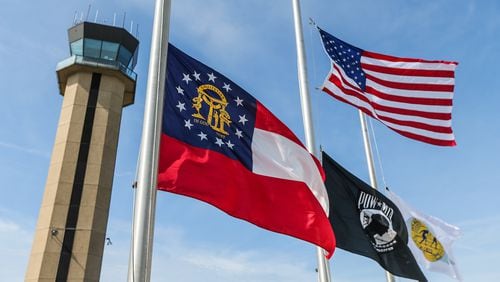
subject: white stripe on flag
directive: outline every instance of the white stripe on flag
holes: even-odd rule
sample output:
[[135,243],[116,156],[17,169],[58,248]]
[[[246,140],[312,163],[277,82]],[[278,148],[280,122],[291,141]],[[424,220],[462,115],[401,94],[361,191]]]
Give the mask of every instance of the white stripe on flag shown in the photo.
[[410,121],[422,123],[430,125],[445,127],[451,127],[451,119],[447,120],[443,120],[433,119],[423,117],[406,115],[399,114],[387,112],[385,111],[377,110],[377,114],[380,116],[384,116],[390,118],[403,121]]
[[[444,140],[454,140],[454,134],[439,133],[413,127],[400,125],[385,121],[382,116],[379,115],[379,112],[375,111],[371,105],[353,96],[347,95],[342,91],[334,84],[329,81],[325,81],[324,87],[330,90],[334,95],[339,97],[358,107],[365,108],[371,112],[373,116],[380,120],[384,124],[390,128],[414,134],[435,139]],[[431,125],[436,125],[435,123]]]
[[371,101],[376,103],[380,105],[397,108],[404,109],[420,111],[432,113],[447,113],[451,112],[451,106],[447,106],[425,105],[408,103],[396,102],[383,99],[369,93],[365,93],[364,96],[368,98]]
[[367,79],[366,82],[366,86],[369,86],[383,93],[397,96],[406,97],[426,98],[449,99],[453,99],[453,92],[429,91],[423,91],[395,89],[381,85],[371,80]]
[[[450,113],[452,108],[451,106],[442,106],[426,105],[406,103],[396,102],[386,100],[378,97],[369,93],[364,93],[358,88],[354,88],[344,83],[341,76],[337,70],[339,70],[342,74],[344,79],[353,85],[357,84],[349,77],[345,75],[344,71],[339,67],[336,68],[332,66],[331,70],[331,74],[337,77],[341,82],[343,87],[349,89],[358,93],[359,95],[367,97],[369,101],[375,102],[380,105],[398,108],[403,109],[414,110],[431,113]],[[327,78],[325,81],[324,86],[329,85],[334,85],[327,79],[331,76],[327,76]],[[374,111],[373,107],[370,104],[369,107],[370,111]],[[342,94],[346,94],[341,90],[337,88]],[[370,84],[375,85],[376,83],[370,81]],[[407,97],[416,97],[414,94]],[[409,92],[417,92],[415,91],[406,91]],[[445,93],[444,91],[439,93]],[[422,96],[417,98],[423,98]],[[368,86],[368,79],[367,84]],[[361,100],[358,101],[362,102]]]
[[255,128],[252,140],[252,153],[253,167],[252,171],[256,174],[277,178],[303,182],[307,185],[318,201],[321,205],[328,216],[328,208],[329,204],[328,197],[321,175],[316,164],[307,150],[296,143],[281,135],[257,128]]
[[454,85],[455,79],[452,77],[442,77],[420,76],[402,75],[388,74],[371,70],[363,69],[364,72],[382,80],[402,83],[423,84],[447,85]]
[[388,67],[392,68],[407,69],[411,69],[434,70],[439,70],[454,71],[456,67],[456,64],[444,63],[440,63],[418,62],[403,62],[405,61],[397,62],[380,59],[376,58],[378,59],[362,56],[361,59],[361,63],[371,64],[372,65]]

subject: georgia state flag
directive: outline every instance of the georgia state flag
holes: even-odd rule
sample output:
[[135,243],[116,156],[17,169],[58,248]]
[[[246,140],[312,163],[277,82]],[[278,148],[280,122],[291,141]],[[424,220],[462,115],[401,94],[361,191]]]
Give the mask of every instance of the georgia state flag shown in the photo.
[[167,76],[160,150],[158,184],[159,189],[195,198],[210,204],[237,218],[245,220],[266,229],[298,238],[312,243],[326,250],[329,256],[333,254],[335,243],[334,233],[328,219],[328,197],[324,184],[324,174],[319,162],[307,151],[297,137],[279,120],[252,96],[223,75],[187,55],[169,43],[167,63]]

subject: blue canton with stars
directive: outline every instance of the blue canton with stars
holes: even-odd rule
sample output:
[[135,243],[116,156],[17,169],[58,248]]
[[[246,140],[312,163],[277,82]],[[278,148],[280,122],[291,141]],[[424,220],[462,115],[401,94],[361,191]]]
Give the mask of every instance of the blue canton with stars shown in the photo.
[[320,34],[326,51],[330,57],[336,64],[338,67],[342,68],[346,75],[356,82],[357,86],[364,91],[366,86],[366,79],[365,74],[361,67],[361,57],[363,50],[347,43],[320,29],[319,30]]
[[251,146],[254,129],[256,112],[256,99],[223,75],[189,56],[181,51],[170,43],[168,48],[167,69],[168,73],[166,81],[162,130],[164,134],[196,147],[212,150],[221,153],[230,158],[239,161],[248,169],[252,171],[252,157]]

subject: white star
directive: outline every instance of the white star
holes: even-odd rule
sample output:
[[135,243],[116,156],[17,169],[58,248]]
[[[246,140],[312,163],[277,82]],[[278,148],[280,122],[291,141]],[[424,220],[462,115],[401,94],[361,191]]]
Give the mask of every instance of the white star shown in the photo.
[[236,128],[236,132],[235,135],[239,137],[237,138],[242,138],[243,137],[242,132],[243,131],[241,131],[237,129]]
[[194,70],[193,77],[196,78],[194,79],[198,81],[199,79],[200,81],[200,73],[198,73],[195,71]]
[[207,135],[205,133],[201,132],[198,134],[196,135],[200,137],[200,141],[201,141],[205,139],[205,140],[209,140],[207,139]]
[[180,109],[179,110],[181,113],[183,110],[187,110],[185,108],[185,103],[181,103],[179,100],[178,102],[179,103],[175,106]]
[[188,120],[184,120],[185,124],[184,126],[188,128],[190,130],[193,125],[190,121],[189,118]]
[[217,77],[212,73],[208,74],[207,74],[209,78],[208,80],[214,82],[215,84],[215,80]]
[[226,141],[226,145],[231,149],[233,149],[234,145],[234,144],[231,143],[229,139],[227,143]]
[[179,94],[184,95],[184,90],[179,86],[177,86],[176,89]]
[[220,148],[224,143],[221,138],[216,137],[216,141],[215,144],[217,144]]
[[228,92],[232,90],[230,87],[230,84],[228,84],[224,83],[224,86],[221,88],[223,88],[227,91],[225,92]]
[[236,102],[237,106],[243,106],[243,104],[242,104],[244,100],[239,98],[239,96],[237,96],[237,97],[234,101]]
[[184,74],[183,72],[183,78],[182,80],[186,82],[187,85],[191,79],[189,75],[190,74]]
[[243,123],[241,124],[245,125],[245,122],[249,121],[246,119],[246,115],[240,116],[239,114],[239,121],[237,122]]

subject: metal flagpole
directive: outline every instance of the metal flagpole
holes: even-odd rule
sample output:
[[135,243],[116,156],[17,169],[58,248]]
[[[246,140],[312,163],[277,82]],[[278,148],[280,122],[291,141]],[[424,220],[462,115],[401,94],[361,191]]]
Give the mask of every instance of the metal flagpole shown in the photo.
[[148,74],[143,126],[138,164],[138,171],[133,220],[132,241],[132,249],[129,264],[128,282],[149,282],[151,274],[152,248],[156,202],[158,159],[165,81],[168,40],[171,0],[156,0],[150,54],[150,60]]
[[[306,140],[306,146],[309,152],[317,156],[318,156],[314,138],[314,131],[313,127],[308,86],[304,45],[300,7],[299,0],[292,0],[293,8],[294,26],[297,50],[298,70],[298,76],[301,102],[302,114]],[[318,274],[319,282],[330,282],[330,277],[328,260],[326,259],[324,250],[317,246]]]
[[[374,165],[371,145],[368,132],[366,119],[366,115],[359,109],[359,114],[364,143],[365,153],[367,161],[370,180],[370,184],[374,189],[378,190],[378,187],[376,178]],[[395,278],[390,272],[386,271],[386,282],[395,282]]]

